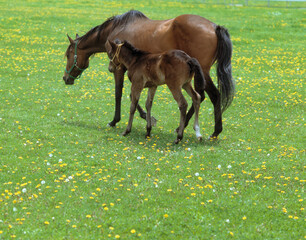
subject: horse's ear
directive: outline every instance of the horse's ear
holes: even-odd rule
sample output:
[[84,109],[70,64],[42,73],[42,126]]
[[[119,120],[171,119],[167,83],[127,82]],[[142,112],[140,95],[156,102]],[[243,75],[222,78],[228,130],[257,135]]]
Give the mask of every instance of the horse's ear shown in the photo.
[[80,35],[76,34],[76,39],[80,37],[78,36]]
[[75,43],[74,42],[72,38],[67,34],[67,36],[71,44]]

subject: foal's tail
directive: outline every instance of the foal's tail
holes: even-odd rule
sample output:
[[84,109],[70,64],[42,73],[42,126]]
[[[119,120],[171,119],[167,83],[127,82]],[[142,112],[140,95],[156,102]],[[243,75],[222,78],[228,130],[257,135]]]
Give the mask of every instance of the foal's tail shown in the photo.
[[194,73],[194,85],[195,91],[201,95],[201,98],[203,94],[203,98],[204,97],[205,81],[204,75],[202,71],[202,69],[197,59],[193,58],[190,58],[190,60],[188,60],[188,63],[190,67],[191,71],[191,73]]
[[215,31],[218,39],[216,61],[217,59],[217,72],[218,84],[221,96],[221,100],[222,112],[224,112],[231,104],[233,100],[235,92],[235,83],[232,74],[231,58],[232,56],[232,43],[230,39],[230,36],[226,28],[221,26],[217,26]]

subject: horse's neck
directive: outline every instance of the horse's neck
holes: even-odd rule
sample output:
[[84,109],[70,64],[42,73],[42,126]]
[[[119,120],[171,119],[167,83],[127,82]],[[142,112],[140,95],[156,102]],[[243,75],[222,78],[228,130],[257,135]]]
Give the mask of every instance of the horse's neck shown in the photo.
[[102,52],[106,52],[105,45],[108,34],[108,33],[104,31],[98,35],[100,33],[95,33],[84,41],[81,41],[80,46],[81,48],[85,49],[89,56],[93,55],[93,54]]

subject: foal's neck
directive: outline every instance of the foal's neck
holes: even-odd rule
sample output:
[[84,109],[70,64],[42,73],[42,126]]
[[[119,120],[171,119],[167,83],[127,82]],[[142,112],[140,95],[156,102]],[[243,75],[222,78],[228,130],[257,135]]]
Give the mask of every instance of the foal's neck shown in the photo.
[[121,64],[122,63],[128,70],[135,62],[139,62],[137,61],[145,54],[137,54],[135,53],[130,49],[124,46],[123,45],[119,56]]

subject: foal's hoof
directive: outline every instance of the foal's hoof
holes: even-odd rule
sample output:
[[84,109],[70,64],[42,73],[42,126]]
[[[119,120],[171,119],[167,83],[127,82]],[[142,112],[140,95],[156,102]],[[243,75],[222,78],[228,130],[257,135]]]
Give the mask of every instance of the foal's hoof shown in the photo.
[[127,136],[131,131],[126,130],[126,132],[125,130],[122,134],[123,136]]
[[202,136],[198,136],[197,139],[200,143],[203,139]]
[[180,142],[181,142],[182,139],[178,138],[177,138],[174,143],[177,144]]

